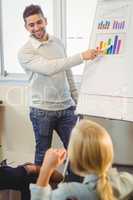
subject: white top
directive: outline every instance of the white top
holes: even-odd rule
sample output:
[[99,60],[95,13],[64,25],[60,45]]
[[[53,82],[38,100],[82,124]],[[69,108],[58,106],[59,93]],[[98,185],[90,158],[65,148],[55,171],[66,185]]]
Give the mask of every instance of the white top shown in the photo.
[[65,52],[64,48],[60,40],[54,37],[49,35],[48,41],[41,42],[32,36],[31,35],[29,40],[20,50],[18,56],[19,61],[21,65],[27,73],[31,73],[30,92],[30,107],[36,107],[42,109],[55,111],[56,110],[62,110],[74,105],[75,105],[74,101],[73,101],[72,97],[77,96],[77,91],[74,82],[72,74],[70,68],[83,62],[80,54],[75,55],[67,58]]

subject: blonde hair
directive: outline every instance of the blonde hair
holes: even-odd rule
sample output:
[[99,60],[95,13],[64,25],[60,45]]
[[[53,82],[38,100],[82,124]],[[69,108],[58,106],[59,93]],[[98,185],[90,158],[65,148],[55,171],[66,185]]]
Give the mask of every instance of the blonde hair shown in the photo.
[[108,176],[108,171],[112,164],[113,158],[113,147],[111,139],[107,131],[100,125],[94,122],[87,120],[81,120],[74,128],[72,131],[71,137],[68,148],[68,154],[73,171],[79,175],[86,175],[90,173],[94,173],[98,176],[97,189],[98,196],[99,196],[101,200],[115,200],[110,182]]

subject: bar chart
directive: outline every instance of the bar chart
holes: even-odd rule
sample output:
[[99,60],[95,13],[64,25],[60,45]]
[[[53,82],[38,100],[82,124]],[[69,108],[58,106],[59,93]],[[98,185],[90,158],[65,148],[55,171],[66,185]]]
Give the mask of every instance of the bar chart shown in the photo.
[[123,50],[123,43],[124,39],[122,35],[120,34],[121,35],[112,34],[108,35],[108,34],[104,36],[97,40],[97,42],[96,49],[99,50],[103,51],[105,55],[110,55],[121,54]]
[[120,20],[114,19],[110,20],[106,19],[101,19],[103,20],[100,20],[96,23],[98,23],[97,26],[97,30],[105,30],[108,31],[106,30],[122,31],[126,30],[126,21],[124,20]]

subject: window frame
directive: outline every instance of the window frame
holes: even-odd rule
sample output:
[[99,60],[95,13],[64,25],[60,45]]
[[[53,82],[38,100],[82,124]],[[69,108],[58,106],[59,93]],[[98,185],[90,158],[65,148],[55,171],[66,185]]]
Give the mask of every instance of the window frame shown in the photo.
[[[67,0],[53,0],[53,31],[55,36],[62,40],[62,41],[64,45],[66,49],[67,47],[67,26],[66,20],[67,18],[66,14],[67,12],[67,8],[66,3],[67,5]],[[4,83],[3,82],[7,83],[7,84],[11,82],[11,83],[24,84],[29,82],[30,81],[30,77],[23,73],[8,73],[5,69],[4,62],[3,45],[3,39],[2,22],[2,0],[0,0],[0,45],[1,43],[0,48],[0,83]],[[78,79],[81,79],[81,76],[79,74],[78,76],[74,75],[75,77],[76,82],[78,82]]]
[[[53,29],[54,35],[63,41],[64,45],[66,44],[66,15],[66,6],[65,8],[66,3],[65,0],[53,0]],[[0,0],[0,45],[1,43],[0,48],[0,83],[3,82],[17,82],[24,83],[29,82],[30,78],[30,75],[29,78],[26,74],[22,73],[7,73],[9,72],[5,70],[4,60],[4,56],[3,47],[4,47],[3,40],[3,36],[2,21],[3,23],[2,16],[2,0]]]
[[2,24],[2,0],[0,0],[0,45],[1,43],[0,48],[0,76],[3,76],[4,74],[4,63],[3,48],[3,39]]

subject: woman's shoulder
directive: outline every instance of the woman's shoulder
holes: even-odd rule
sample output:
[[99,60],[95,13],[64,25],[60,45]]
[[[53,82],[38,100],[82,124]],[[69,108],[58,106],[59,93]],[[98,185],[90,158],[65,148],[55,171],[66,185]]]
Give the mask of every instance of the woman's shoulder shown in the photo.
[[95,191],[93,192],[88,189],[87,185],[83,184],[84,183],[70,182],[72,183],[67,183],[59,184],[58,188],[57,189],[53,191],[53,195],[55,198],[53,199],[59,199],[59,198],[63,200],[70,199],[74,199],[74,198],[78,200],[85,199],[83,200],[88,200],[89,197],[92,200],[97,200],[96,196],[96,192]]
[[109,178],[111,182],[111,184],[115,193],[117,194],[115,195],[121,199],[125,198],[133,192],[133,175],[127,172],[119,172],[116,168],[112,168],[111,170],[110,168],[109,174]]

